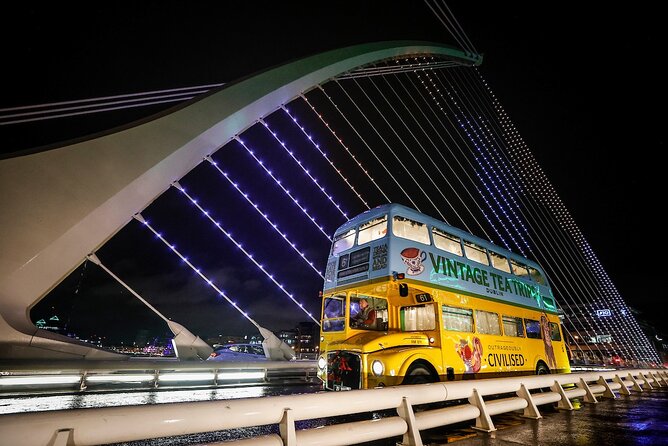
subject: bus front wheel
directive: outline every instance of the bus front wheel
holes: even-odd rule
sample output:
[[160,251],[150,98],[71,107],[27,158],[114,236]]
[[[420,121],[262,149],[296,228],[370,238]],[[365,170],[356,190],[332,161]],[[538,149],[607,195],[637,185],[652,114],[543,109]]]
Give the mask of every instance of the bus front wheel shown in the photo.
[[434,376],[433,372],[429,370],[426,366],[420,364],[416,364],[411,366],[408,371],[403,381],[403,384],[421,384],[435,382],[439,380]]

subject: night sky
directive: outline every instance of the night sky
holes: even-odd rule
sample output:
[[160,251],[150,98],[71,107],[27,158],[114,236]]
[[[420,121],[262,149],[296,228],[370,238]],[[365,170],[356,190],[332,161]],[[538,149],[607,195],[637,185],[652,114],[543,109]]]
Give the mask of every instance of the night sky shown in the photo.
[[[664,40],[658,10],[596,8],[574,3],[546,12],[544,6],[450,4],[455,14],[485,61],[480,68],[629,305],[645,312],[645,317],[660,326],[659,313],[650,310],[666,293],[656,282],[662,276],[656,265],[664,259],[664,224],[655,214],[664,204],[664,186],[658,154],[665,149],[664,116],[666,69],[658,67]],[[204,3],[188,7],[162,2],[144,2],[123,7],[97,3],[75,11],[69,6],[23,7],[4,17],[12,23],[1,28],[2,39],[9,44],[0,108],[231,81],[284,62],[330,49],[363,42],[405,39],[455,43],[423,2],[365,2],[321,3],[304,7],[287,3],[255,2],[239,5]],[[105,262],[165,314],[204,336],[250,328],[225,319],[231,314],[213,306],[205,286],[184,268],[177,274],[179,260],[166,255],[164,247],[150,238],[146,230],[132,222],[98,253]],[[160,323],[91,264],[69,277],[51,304],[88,322],[77,322],[83,331],[97,325],[110,337],[144,328],[159,332]],[[0,128],[1,152],[16,152],[98,132],[159,112],[160,108],[145,108]],[[187,246],[231,295],[263,295],[263,277],[216,262],[220,250],[235,249],[231,244],[213,248],[208,237],[190,237]],[[204,234],[200,217],[183,208],[188,203],[167,197],[148,208],[145,215],[174,216],[175,221],[162,221],[167,236],[180,237],[171,228],[187,227]],[[215,201],[221,193],[221,180],[203,165],[182,180],[208,201]],[[272,329],[288,328],[306,317],[276,318],[277,308],[247,302],[260,323],[273,316]],[[318,280],[308,279],[293,282],[294,293],[317,311]],[[262,230],[240,199],[230,198],[225,203],[226,212],[237,213],[250,230]],[[299,260],[281,261],[283,253],[272,250],[271,270],[286,277],[303,268]],[[310,257],[322,259],[329,247],[317,234],[299,234],[314,243],[301,242]],[[244,152],[232,146],[214,157],[233,168]],[[331,230],[343,222],[338,216],[323,214]],[[266,136],[258,131],[248,137],[260,145]],[[268,246],[251,241],[248,245],[262,253]],[[288,227],[294,219],[285,214],[280,227]],[[255,190],[270,194],[270,188],[255,183]],[[352,200],[347,208],[362,211]],[[165,194],[179,195],[174,188]]]

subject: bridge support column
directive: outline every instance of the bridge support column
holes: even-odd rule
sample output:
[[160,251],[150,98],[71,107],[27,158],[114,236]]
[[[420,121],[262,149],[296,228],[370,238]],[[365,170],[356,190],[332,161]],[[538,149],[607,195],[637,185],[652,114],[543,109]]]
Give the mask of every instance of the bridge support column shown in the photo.
[[605,390],[602,396],[605,398],[615,399],[618,397],[610,387],[609,384],[606,379],[602,376],[600,376],[598,382],[598,384],[602,385],[605,389]]
[[624,395],[630,395],[631,393],[628,389],[624,382],[619,376],[620,375],[615,375],[615,376],[613,380],[618,383],[620,384],[620,393]]
[[639,392],[643,392],[643,390],[635,378],[631,373],[629,373],[627,378],[631,381],[633,382],[633,390]]
[[496,431],[496,429],[487,410],[486,405],[483,399],[478,392],[477,389],[473,389],[473,394],[468,399],[470,403],[475,406],[479,409],[480,413],[479,417],[475,419],[476,423],[473,429],[474,429],[486,432],[491,432]]
[[583,401],[586,403],[597,404],[598,402],[587,383],[584,379],[580,378],[580,381],[576,384],[578,388],[584,389],[586,393]]
[[283,441],[283,446],[296,446],[297,444],[295,423],[294,416],[292,409],[286,408],[284,411],[283,416],[279,424],[280,435]]
[[406,397],[403,397],[401,405],[397,409],[398,415],[406,421],[408,428],[402,439],[401,446],[423,446],[420,434],[416,424],[415,415],[411,405]]
[[572,411],[573,409],[572,403],[565,393],[564,389],[558,381],[554,381],[554,383],[551,387],[552,390],[557,393],[562,397],[557,404],[557,408],[561,410],[565,410]]
[[653,388],[651,384],[647,378],[646,378],[642,372],[639,372],[638,374],[639,378],[643,381],[642,386],[645,390],[652,390]]
[[521,384],[520,391],[519,389],[516,393],[517,396],[527,401],[527,406],[523,412],[522,417],[533,419],[541,419],[542,417],[529,391],[524,384]]

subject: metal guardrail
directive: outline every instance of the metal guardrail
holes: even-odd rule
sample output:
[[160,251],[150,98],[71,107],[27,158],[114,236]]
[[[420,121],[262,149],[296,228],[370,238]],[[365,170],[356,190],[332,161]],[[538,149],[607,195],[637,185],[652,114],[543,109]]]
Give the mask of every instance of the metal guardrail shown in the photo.
[[[645,369],[556,375],[545,375],[459,381],[363,390],[228,400],[44,412],[0,416],[0,430],[4,444],[19,444],[61,446],[76,446],[114,443],[274,424],[278,424],[280,433],[217,444],[290,446],[297,445],[346,445],[352,437],[358,442],[379,440],[403,435],[403,445],[422,445],[419,431],[474,419],[476,429],[488,432],[495,430],[491,416],[521,409],[524,417],[541,418],[538,406],[555,402],[560,409],[573,410],[570,399],[581,398],[584,403],[598,403],[596,394],[606,398],[617,398],[615,391],[630,395],[630,389],[638,392],[668,385],[668,375],[665,370]],[[296,421],[384,410],[397,409],[397,416],[371,420],[343,423],[311,429],[295,429]],[[455,400],[469,400],[461,405],[417,412],[413,409],[415,405]],[[546,388],[551,391],[530,392]]]
[[0,395],[63,392],[115,391],[164,388],[205,387],[280,383],[284,385],[287,381],[308,382],[316,379],[316,361],[265,361],[243,362],[203,361],[182,361],[166,359],[138,359],[124,362],[114,361],[75,361],[57,362],[29,361],[0,363]]

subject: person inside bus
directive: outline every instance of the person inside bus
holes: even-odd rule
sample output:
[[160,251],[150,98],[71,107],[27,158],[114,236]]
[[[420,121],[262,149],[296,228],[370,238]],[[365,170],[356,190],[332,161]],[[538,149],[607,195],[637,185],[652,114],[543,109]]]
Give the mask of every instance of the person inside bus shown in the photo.
[[376,314],[375,310],[371,307],[366,299],[359,299],[359,310],[351,319],[351,327],[356,328],[362,328],[369,327],[374,325],[376,320]]

